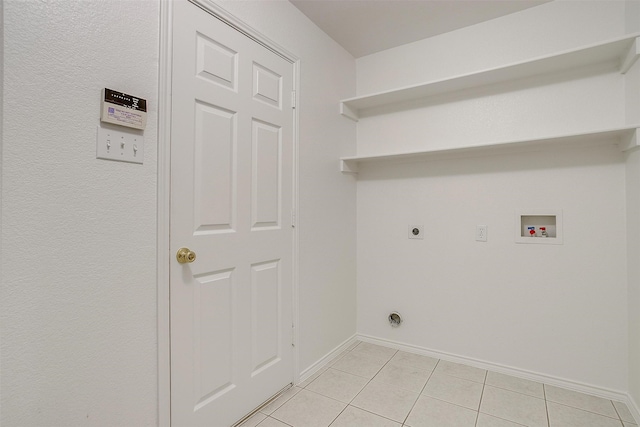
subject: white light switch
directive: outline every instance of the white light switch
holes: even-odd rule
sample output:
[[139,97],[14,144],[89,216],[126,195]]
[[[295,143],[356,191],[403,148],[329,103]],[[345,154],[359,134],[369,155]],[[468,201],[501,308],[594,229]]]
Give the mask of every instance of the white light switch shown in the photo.
[[135,133],[118,131],[108,128],[103,128],[99,126],[97,130],[97,135],[96,158],[142,164],[144,157],[144,137]]

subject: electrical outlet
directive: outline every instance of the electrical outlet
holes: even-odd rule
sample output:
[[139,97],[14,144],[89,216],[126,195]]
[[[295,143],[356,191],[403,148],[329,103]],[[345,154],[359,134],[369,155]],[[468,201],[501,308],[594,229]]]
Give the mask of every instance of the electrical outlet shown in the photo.
[[476,236],[475,241],[485,242],[487,241],[487,237],[488,227],[485,225],[477,225],[476,228]]
[[408,228],[408,238],[411,239],[423,239],[424,229],[425,228],[421,225],[409,225]]

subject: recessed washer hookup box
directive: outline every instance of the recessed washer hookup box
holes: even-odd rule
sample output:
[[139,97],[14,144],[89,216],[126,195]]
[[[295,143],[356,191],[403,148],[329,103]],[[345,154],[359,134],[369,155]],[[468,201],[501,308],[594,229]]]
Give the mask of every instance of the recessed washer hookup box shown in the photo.
[[103,90],[101,116],[101,121],[104,122],[143,130],[146,126],[147,118],[147,100],[134,96],[106,88]]

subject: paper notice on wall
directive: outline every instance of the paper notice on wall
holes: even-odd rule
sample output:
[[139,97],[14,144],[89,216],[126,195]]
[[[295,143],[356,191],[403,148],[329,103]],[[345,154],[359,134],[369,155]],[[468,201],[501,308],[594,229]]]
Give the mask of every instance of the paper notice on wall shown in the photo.
[[147,107],[146,100],[141,98],[120,92],[105,88],[103,92],[101,116],[101,121],[118,125],[139,129],[143,129],[146,127],[147,115]]

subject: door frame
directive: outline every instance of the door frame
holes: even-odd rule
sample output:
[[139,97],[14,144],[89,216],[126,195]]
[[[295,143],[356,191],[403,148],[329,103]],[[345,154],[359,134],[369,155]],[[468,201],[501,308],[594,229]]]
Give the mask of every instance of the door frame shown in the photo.
[[[171,374],[170,305],[170,265],[172,258],[170,251],[170,192],[171,104],[173,13],[173,0],[160,0],[158,116],[157,183],[157,324],[158,360],[158,423],[160,427],[169,427],[171,423]],[[293,254],[292,312],[294,325],[298,325],[299,314],[298,309],[298,275],[299,243],[298,222],[299,202],[298,193],[299,173],[298,169],[299,159],[300,60],[300,59],[281,46],[232,15],[211,0],[187,0],[288,61],[293,68],[294,89],[297,97],[293,111],[293,204],[292,221],[296,221],[293,231]],[[293,373],[294,383],[299,383],[299,371],[298,328],[294,327],[292,332],[295,345],[293,349]]]

